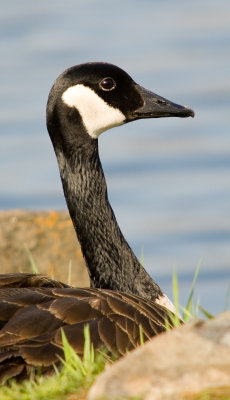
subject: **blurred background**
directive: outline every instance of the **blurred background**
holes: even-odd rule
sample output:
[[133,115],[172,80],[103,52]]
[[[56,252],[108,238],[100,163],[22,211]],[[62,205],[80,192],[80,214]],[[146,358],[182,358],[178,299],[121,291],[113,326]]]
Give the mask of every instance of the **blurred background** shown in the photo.
[[144,253],[144,264],[146,268],[168,295],[172,295],[171,286],[172,274],[175,267],[178,273],[181,303],[185,304],[196,266],[202,263],[196,289],[201,305],[214,314],[224,310],[230,279],[230,73],[230,2],[226,0],[195,0],[191,3],[181,1],[127,0],[71,0],[59,1],[42,0],[38,2],[9,0],[1,5],[0,24],[1,53],[0,67],[0,209],[62,210],[66,208],[56,161],[45,123],[45,110],[48,93],[52,84],[58,75],[69,66],[88,61],[105,61],[113,63],[124,69],[141,85],[175,102],[192,107],[196,113],[195,119],[178,119],[174,118],[140,121],[108,131],[100,137],[100,154],[107,180],[110,200],[121,228],[139,259]]

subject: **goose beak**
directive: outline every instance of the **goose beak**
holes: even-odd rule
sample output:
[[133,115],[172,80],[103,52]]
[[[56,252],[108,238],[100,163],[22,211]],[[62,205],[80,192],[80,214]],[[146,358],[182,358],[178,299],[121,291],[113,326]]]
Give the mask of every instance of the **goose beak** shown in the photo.
[[172,117],[183,117],[181,118],[190,117],[194,117],[195,113],[192,109],[186,106],[182,106],[172,102],[136,84],[136,87],[143,100],[143,106],[132,113],[131,120],[137,119],[148,118]]

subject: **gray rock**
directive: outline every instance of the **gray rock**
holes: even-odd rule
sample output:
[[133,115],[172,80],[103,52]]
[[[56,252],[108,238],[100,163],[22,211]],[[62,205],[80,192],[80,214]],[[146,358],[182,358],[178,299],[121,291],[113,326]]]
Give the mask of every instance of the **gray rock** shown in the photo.
[[141,347],[131,352],[127,356],[108,367],[97,379],[88,394],[87,400],[95,400],[99,398],[112,400],[123,399],[140,395],[145,400],[177,400],[190,393],[197,393],[208,388],[226,386],[230,386],[230,312],[226,312],[213,319],[205,322],[200,320],[192,322],[166,333],[159,335]]

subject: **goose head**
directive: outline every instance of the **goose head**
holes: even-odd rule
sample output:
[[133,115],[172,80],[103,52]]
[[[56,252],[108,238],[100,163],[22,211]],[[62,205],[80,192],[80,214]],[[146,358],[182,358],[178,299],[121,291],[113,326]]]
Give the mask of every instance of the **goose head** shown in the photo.
[[[101,133],[113,127],[121,125],[138,119],[149,118],[172,117],[194,117],[194,111],[188,107],[176,104],[138,85],[127,73],[117,66],[108,63],[96,62],[91,62],[72,67],[63,72],[57,79],[52,88],[49,96],[47,108],[47,124],[49,132],[53,141],[58,133],[57,125],[63,125],[61,129],[63,137],[67,123],[72,126],[77,126],[92,139],[97,139]],[[71,129],[68,129],[68,138],[71,139]],[[73,135],[76,140],[76,131]]]

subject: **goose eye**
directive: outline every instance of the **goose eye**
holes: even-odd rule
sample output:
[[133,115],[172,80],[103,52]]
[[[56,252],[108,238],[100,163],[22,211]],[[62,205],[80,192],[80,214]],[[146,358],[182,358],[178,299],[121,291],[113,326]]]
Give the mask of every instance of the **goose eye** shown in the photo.
[[116,87],[116,83],[113,78],[108,77],[106,78],[105,78],[101,81],[99,85],[100,85],[100,86],[104,91],[108,91],[112,90]]

